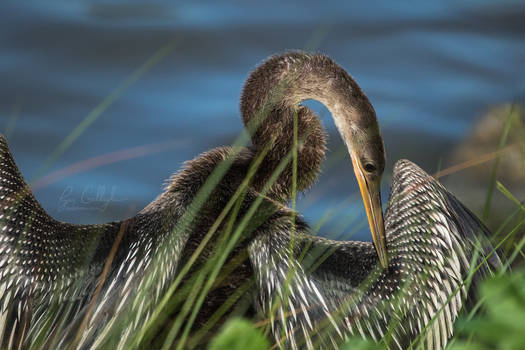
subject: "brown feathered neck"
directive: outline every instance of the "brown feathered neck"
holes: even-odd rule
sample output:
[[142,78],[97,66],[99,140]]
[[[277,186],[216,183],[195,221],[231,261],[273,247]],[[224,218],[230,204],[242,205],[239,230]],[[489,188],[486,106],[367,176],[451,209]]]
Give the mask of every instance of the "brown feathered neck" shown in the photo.
[[[241,112],[243,120],[251,135],[255,153],[265,151],[267,155],[253,183],[260,186],[268,181],[281,162],[292,152],[294,141],[294,120],[297,121],[298,146],[297,165],[297,190],[302,191],[310,187],[318,176],[326,148],[325,133],[319,119],[314,112],[304,106],[299,106],[300,102],[310,99],[318,100],[328,108],[343,139],[349,148],[359,148],[364,157],[379,158],[379,166],[384,168],[384,150],[374,109],[366,96],[351,76],[329,57],[322,55],[314,55],[301,52],[291,52],[271,57],[252,72],[246,82],[242,93],[241,104]],[[290,198],[293,174],[291,160],[272,187],[273,196],[280,198]],[[369,137],[377,133],[378,137]]]

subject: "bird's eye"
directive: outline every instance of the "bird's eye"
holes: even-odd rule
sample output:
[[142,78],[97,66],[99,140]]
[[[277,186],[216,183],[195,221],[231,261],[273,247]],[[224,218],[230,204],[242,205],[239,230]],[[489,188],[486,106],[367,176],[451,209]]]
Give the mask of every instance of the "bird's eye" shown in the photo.
[[376,166],[372,163],[365,163],[363,168],[366,172],[371,173],[375,171],[376,170]]

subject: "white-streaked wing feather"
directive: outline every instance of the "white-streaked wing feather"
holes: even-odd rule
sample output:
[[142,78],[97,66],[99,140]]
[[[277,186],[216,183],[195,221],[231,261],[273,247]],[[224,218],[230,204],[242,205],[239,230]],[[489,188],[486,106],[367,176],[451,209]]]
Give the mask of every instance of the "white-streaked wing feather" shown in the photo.
[[[138,287],[143,285],[154,297],[142,298],[149,301],[148,311],[141,303],[126,311],[143,321],[175,273],[177,261],[187,236],[173,234],[173,228],[181,214],[175,193],[169,199],[174,209],[165,214],[156,207],[156,200],[130,220],[99,225],[76,225],[59,222],[49,216],[35,198],[19,171],[8,148],[5,138],[0,134],[0,347],[5,348],[31,347],[35,340],[45,347],[49,336],[53,336],[58,343],[54,346],[65,345],[74,336],[88,309],[104,265],[122,227],[122,238],[114,256],[103,287],[95,303],[88,323],[80,339],[79,347],[85,347],[95,342],[95,338],[102,328],[107,327],[118,317],[127,317],[125,312],[117,313],[140,291]],[[149,280],[154,281],[150,286],[142,279],[147,270]],[[138,322],[128,322],[132,329]],[[125,230],[133,224],[134,230]],[[159,215],[169,215],[168,219]]]
[[[481,223],[434,179],[409,161],[399,161],[395,166],[390,200],[385,215],[385,224],[390,262],[389,269],[385,272],[377,266],[377,258],[372,244],[367,242],[337,242],[309,235],[307,226],[298,218],[291,230],[293,216],[284,209],[280,218],[260,229],[259,237],[250,245],[250,254],[260,289],[260,308],[270,321],[276,342],[283,341],[282,347],[314,348],[318,346],[330,347],[332,343],[339,344],[350,335],[359,335],[376,339],[383,338],[389,348],[404,349],[412,343],[421,348],[432,350],[444,348],[453,331],[453,325],[467,297],[465,278],[470,271],[472,258],[477,256],[476,264],[490,253],[490,245],[486,240],[487,231]],[[477,281],[489,273],[489,265],[498,266],[497,254],[476,272],[473,279]],[[285,319],[271,315],[281,307],[286,309],[280,313],[294,315]],[[288,305],[302,305],[300,310],[291,311]],[[294,343],[291,337],[282,339],[283,334],[293,334]],[[290,246],[295,247],[290,254]]]

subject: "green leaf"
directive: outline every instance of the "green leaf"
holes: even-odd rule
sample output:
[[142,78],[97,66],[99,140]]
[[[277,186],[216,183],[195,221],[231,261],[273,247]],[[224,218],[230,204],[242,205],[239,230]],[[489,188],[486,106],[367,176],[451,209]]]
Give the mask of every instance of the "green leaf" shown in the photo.
[[257,330],[253,324],[245,320],[239,319],[234,319],[227,322],[220,333],[213,339],[208,349],[211,350],[265,350],[270,348],[269,343],[265,336],[258,330]]
[[518,271],[512,275],[503,275],[488,280],[484,282],[481,288],[481,295],[484,301],[483,305],[486,312],[480,314],[474,318],[469,320],[462,320],[458,323],[460,334],[470,335],[470,339],[468,343],[460,342],[449,349],[454,350],[485,349],[519,350],[523,349],[523,339],[525,327],[525,271]]
[[341,350],[384,350],[384,347],[370,340],[366,340],[359,338],[352,338],[346,342],[340,349]]
[[477,344],[467,343],[457,343],[446,349],[449,350],[485,350],[488,348],[484,347],[479,347],[481,346]]

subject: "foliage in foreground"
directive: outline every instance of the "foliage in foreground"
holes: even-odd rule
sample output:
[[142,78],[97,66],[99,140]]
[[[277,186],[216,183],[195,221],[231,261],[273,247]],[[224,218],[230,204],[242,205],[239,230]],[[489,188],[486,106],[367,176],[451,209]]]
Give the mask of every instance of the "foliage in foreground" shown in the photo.
[[461,334],[468,336],[468,339],[460,341],[455,345],[451,347],[451,350],[468,350],[472,349],[483,350],[495,349],[508,350],[516,350],[524,348],[525,314],[525,271],[521,271],[512,275],[505,275],[496,277],[486,281],[482,286],[481,293],[483,300],[484,313],[471,319],[461,320],[458,324],[457,331]]
[[248,321],[241,319],[234,319],[226,323],[222,332],[215,337],[209,346],[209,350],[245,350],[249,349],[254,350],[264,350],[270,348],[269,343],[265,336],[259,331]]
[[[482,303],[481,307],[483,311],[473,317],[466,317],[458,321],[455,336],[450,343],[449,350],[488,350],[492,349],[511,350],[520,350],[524,348],[525,312],[525,269],[512,275],[498,276],[485,281],[482,285],[480,291]],[[210,345],[209,350],[242,350],[251,349],[255,350],[270,349],[269,343],[265,336],[248,321],[236,319],[227,323],[223,329],[214,339]],[[373,342],[356,338],[352,338],[340,349],[345,350],[381,350],[382,346]]]

